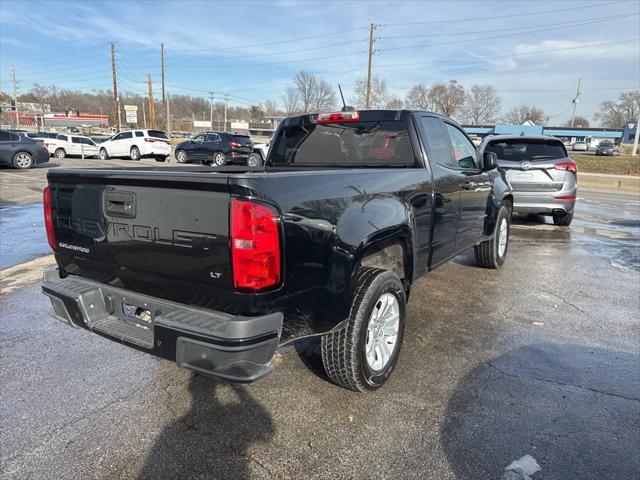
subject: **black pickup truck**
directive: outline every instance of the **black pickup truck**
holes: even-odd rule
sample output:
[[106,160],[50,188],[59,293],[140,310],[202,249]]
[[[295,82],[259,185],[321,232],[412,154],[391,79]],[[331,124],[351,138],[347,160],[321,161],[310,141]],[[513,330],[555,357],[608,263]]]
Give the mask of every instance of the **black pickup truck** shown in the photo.
[[479,266],[498,268],[506,257],[512,204],[511,190],[496,166],[495,153],[479,159],[472,142],[455,121],[423,111],[350,111],[289,117],[277,129],[264,167],[202,167],[50,170],[44,196],[45,221],[49,243],[55,252],[57,268],[45,272],[42,288],[53,304],[52,316],[74,327],[81,327],[124,344],[177,362],[179,366],[230,381],[251,382],[270,373],[276,348],[301,337],[321,335],[321,352],[326,372],[335,383],[360,392],[380,387],[396,365],[403,338],[406,306],[414,280],[472,246]]

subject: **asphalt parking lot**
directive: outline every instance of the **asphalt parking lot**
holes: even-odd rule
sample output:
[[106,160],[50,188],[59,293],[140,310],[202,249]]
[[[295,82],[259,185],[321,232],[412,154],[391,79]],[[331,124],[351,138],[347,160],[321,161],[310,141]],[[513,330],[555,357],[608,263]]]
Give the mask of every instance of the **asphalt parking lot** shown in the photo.
[[[91,334],[62,325],[48,316],[49,302],[40,292],[38,280],[43,265],[50,264],[39,203],[47,169],[56,166],[133,166],[130,161],[66,160],[28,171],[0,170],[3,295],[0,304],[2,362],[0,366],[0,450],[3,478],[113,479],[236,478],[365,478],[476,479],[500,478],[509,463],[529,453],[542,467],[533,479],[632,479],[640,469],[640,195],[581,191],[573,226],[558,228],[541,218],[515,218],[507,262],[499,272],[476,268],[469,251],[415,283],[408,309],[407,332],[399,364],[389,382],[374,394],[359,394],[331,385],[323,373],[317,340],[305,340],[284,349],[274,374],[257,383],[242,386],[219,383]],[[151,159],[140,164],[161,166]]]

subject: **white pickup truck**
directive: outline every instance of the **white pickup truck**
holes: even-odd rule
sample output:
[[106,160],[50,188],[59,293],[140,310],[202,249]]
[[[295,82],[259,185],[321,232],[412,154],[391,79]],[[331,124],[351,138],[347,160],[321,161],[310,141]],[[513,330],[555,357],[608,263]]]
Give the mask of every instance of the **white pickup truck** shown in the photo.
[[90,138],[85,136],[65,134],[59,134],[54,138],[44,138],[45,147],[48,149],[49,153],[59,159],[63,159],[67,156],[98,157],[98,145]]

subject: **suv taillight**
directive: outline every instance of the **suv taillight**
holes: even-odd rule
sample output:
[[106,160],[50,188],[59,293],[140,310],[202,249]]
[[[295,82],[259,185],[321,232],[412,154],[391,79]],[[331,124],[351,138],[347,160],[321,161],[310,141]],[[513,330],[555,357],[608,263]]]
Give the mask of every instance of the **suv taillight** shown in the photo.
[[242,145],[236,142],[229,142],[229,146],[232,148],[240,148],[241,146]]
[[264,204],[246,200],[233,199],[231,203],[231,213],[230,217],[231,229],[231,246],[234,288],[256,291],[277,285],[281,280],[280,221],[277,211],[273,208]]
[[560,162],[553,165],[554,168],[559,170],[563,170],[571,172],[575,174],[577,174],[577,167],[576,163],[570,160],[568,161]]
[[50,246],[54,251],[57,250],[57,243],[55,237],[53,217],[52,211],[51,198],[51,189],[48,185],[43,192],[43,198],[44,216],[47,239]]

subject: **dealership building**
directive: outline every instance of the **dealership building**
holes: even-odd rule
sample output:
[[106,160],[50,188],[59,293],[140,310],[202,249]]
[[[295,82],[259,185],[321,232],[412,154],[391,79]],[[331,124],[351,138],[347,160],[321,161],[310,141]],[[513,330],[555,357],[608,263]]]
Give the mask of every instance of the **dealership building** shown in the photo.
[[546,127],[527,123],[523,125],[508,125],[500,124],[483,126],[469,125],[462,126],[469,135],[483,138],[489,135],[546,136],[552,136],[561,139],[564,143],[568,145],[578,141],[584,141],[589,145],[596,145],[604,140],[609,140],[617,144],[624,143],[633,143],[634,127],[632,135],[626,132],[629,125],[636,127],[634,124],[627,124],[626,129],[562,127]]

